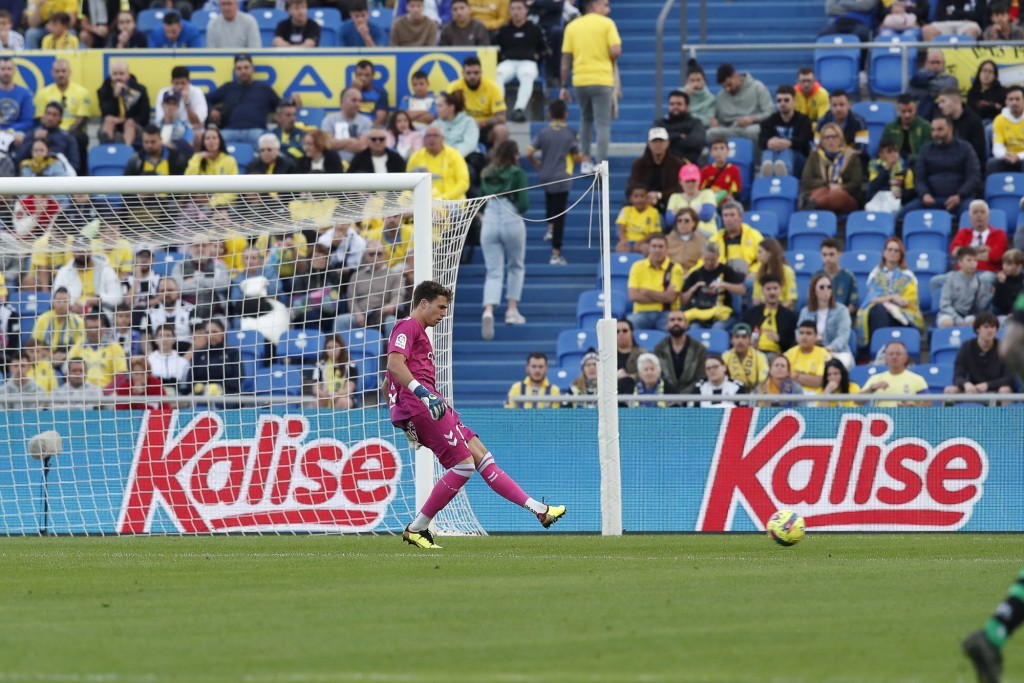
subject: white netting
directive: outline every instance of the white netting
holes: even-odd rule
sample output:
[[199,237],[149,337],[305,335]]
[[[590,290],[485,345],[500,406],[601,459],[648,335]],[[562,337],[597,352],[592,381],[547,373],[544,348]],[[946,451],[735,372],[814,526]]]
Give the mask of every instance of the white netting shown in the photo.
[[[304,190],[300,178],[262,178],[208,178],[210,193],[174,191],[189,180],[160,178],[160,192],[137,193],[140,179],[63,179],[49,185],[0,196],[0,257],[8,292],[0,312],[8,377],[0,389],[4,437],[0,459],[0,533],[89,533],[184,532],[400,531],[416,511],[415,459],[381,402],[387,336],[396,319],[408,314],[413,284],[428,277],[454,289],[463,242],[480,202],[436,202],[425,211],[415,203],[412,179],[405,188],[360,191],[357,179],[339,183],[346,191],[325,191],[322,177]],[[451,316],[432,330],[440,390],[451,397]],[[436,521],[440,533],[481,533],[464,494]],[[30,439],[53,428],[64,438],[64,450],[41,462],[27,457]]]

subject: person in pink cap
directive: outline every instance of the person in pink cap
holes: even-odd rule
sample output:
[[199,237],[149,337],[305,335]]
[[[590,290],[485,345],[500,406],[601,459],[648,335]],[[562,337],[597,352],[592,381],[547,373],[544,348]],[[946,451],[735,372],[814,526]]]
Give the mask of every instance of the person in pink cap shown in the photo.
[[675,225],[676,218],[682,209],[688,208],[693,210],[699,218],[697,229],[707,237],[712,237],[717,231],[716,217],[717,203],[715,194],[711,189],[700,189],[701,171],[696,164],[689,163],[682,166],[678,174],[679,184],[683,191],[673,193],[668,200],[666,212],[666,222],[671,226]]

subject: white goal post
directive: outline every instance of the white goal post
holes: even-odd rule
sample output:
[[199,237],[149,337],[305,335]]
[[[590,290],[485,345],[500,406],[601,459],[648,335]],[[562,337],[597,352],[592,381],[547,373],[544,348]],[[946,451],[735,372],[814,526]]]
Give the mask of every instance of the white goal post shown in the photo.
[[[329,204],[327,222],[341,225],[366,220],[381,223],[389,216],[412,216],[412,240],[403,247],[411,256],[411,280],[436,280],[454,290],[458,263],[469,226],[483,200],[449,201],[433,200],[430,173],[398,174],[197,175],[185,176],[120,176],[5,179],[0,191],[4,221],[23,208],[24,197],[62,198],[59,213],[83,197],[108,200],[105,223],[115,223],[117,240],[131,244],[132,252],[141,247],[172,251],[174,246],[224,238],[225,228],[211,212],[216,196],[232,197],[227,229],[250,247],[259,235],[269,232],[289,232],[311,227],[309,218],[298,219],[285,197],[299,202]],[[41,250],[39,238],[49,238],[50,253],[70,253],[72,241],[79,239],[78,228],[61,233],[53,216],[41,211],[16,230],[4,230],[0,239],[0,254],[27,263]],[[386,502],[396,514],[412,514],[424,502],[436,478],[439,467],[429,450],[421,448],[412,461],[414,493],[399,506],[389,497]],[[452,397],[452,316],[431,331],[437,357],[439,391]],[[473,534],[483,533],[463,493],[435,522],[440,533]],[[46,398],[32,399],[35,417],[23,419],[27,440],[33,425],[44,431],[50,418],[43,415],[50,408],[76,409],[73,405],[46,404]],[[225,396],[211,391],[199,400],[191,393],[192,407],[202,406],[204,401],[219,406],[252,406],[255,396]],[[345,429],[363,444],[378,438],[373,424],[349,425]],[[310,403],[312,399],[263,397],[257,405]],[[153,203],[168,205],[167,198],[175,202],[173,221],[163,207],[153,211]],[[284,527],[285,531],[318,530],[301,521]],[[394,437],[384,406],[377,420]],[[6,394],[2,399],[6,408],[18,409],[17,398]],[[188,405],[187,397],[178,397],[165,405]],[[148,222],[136,221],[135,214],[147,210]],[[366,504],[376,512],[386,503],[372,501]],[[383,375],[383,362],[366,365]],[[251,486],[255,475],[247,469],[243,479]],[[49,493],[48,514],[53,519],[53,493]],[[250,519],[259,518],[259,509],[245,510]],[[55,461],[68,457],[75,439]],[[107,397],[97,401],[107,407],[117,400]],[[66,533],[94,533],[69,526]],[[14,471],[12,479],[35,474]],[[25,329],[21,338],[29,340],[32,329]],[[308,244],[314,255],[321,242]],[[309,519],[311,515],[293,515],[289,519]],[[179,212],[179,205],[189,204],[189,211]],[[261,532],[258,523],[245,529]],[[387,323],[381,322],[382,338]],[[177,524],[179,531],[191,528]],[[0,527],[0,535],[11,532]]]

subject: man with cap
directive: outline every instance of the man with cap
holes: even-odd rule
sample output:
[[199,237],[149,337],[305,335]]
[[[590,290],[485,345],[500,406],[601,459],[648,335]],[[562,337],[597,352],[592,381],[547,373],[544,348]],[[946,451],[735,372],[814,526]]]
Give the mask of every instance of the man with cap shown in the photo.
[[633,162],[626,188],[631,188],[640,183],[649,188],[649,204],[656,207],[660,213],[664,215],[668,199],[678,187],[678,176],[683,164],[682,160],[669,153],[669,133],[664,127],[652,127],[648,133],[648,143],[643,154]]
[[163,115],[163,123],[159,125],[162,141],[168,147],[180,151],[183,155],[191,156],[194,146],[194,131],[192,126],[187,120],[183,120],[179,114],[181,107],[181,97],[176,91],[170,90],[164,93],[160,101],[160,110]]
[[252,57],[244,53],[236,56],[234,62],[235,79],[222,85],[207,98],[212,108],[209,113],[209,122],[220,126],[226,143],[247,143],[255,149],[258,145],[258,139],[266,131],[268,118],[274,113],[281,99],[269,85],[254,80],[254,67]]
[[707,351],[703,344],[689,337],[686,333],[689,325],[682,310],[673,310],[668,313],[667,324],[668,337],[662,340],[654,347],[653,352],[661,361],[662,375],[666,381],[674,386],[677,392],[681,394],[693,393],[697,384],[704,376],[704,366],[707,355]]
[[73,312],[80,314],[91,311],[106,311],[113,312],[123,299],[123,292],[116,272],[109,264],[105,256],[93,252],[90,240],[82,235],[73,241],[72,259],[58,270],[54,278],[53,285],[54,290],[62,288],[67,290]]
[[764,353],[752,347],[752,330],[749,324],[741,322],[732,326],[730,341],[731,348],[722,354],[722,359],[729,371],[730,377],[744,386],[748,392],[753,392],[767,377],[769,366],[769,362]]
[[706,130],[703,123],[689,112],[689,96],[685,91],[678,89],[672,91],[668,97],[668,116],[655,121],[654,126],[666,129],[669,135],[669,153],[685,162],[697,164],[705,146],[706,136]]

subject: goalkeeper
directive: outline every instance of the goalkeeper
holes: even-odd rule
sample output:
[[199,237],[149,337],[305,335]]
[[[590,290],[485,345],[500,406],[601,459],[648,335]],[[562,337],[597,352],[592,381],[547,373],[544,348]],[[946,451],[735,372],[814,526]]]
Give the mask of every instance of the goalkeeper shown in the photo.
[[[974,666],[980,683],[997,683],[1001,680],[1002,660],[1002,650],[1009,637],[1024,621],[1024,568],[1011,586],[1005,599],[997,607],[993,615],[986,623],[983,629],[972,633],[963,640],[962,647]],[[1024,294],[1020,294],[1015,304],[1013,313],[1007,320],[1003,339],[1000,346],[1000,352],[1009,368],[1018,376],[1024,378]]]
[[410,316],[396,323],[389,340],[387,363],[387,388],[391,422],[405,432],[414,448],[421,444],[431,449],[447,471],[436,484],[415,520],[406,527],[402,539],[420,548],[439,548],[428,528],[429,523],[457,494],[469,480],[475,470],[479,470],[486,484],[503,497],[535,514],[543,527],[548,528],[566,513],[565,506],[549,506],[526,495],[518,485],[496,465],[494,458],[471,429],[463,424],[455,411],[449,408],[436,390],[434,350],[425,330],[436,325],[447,315],[452,295],[451,290],[436,282],[424,281],[417,285],[413,294],[413,308]]

